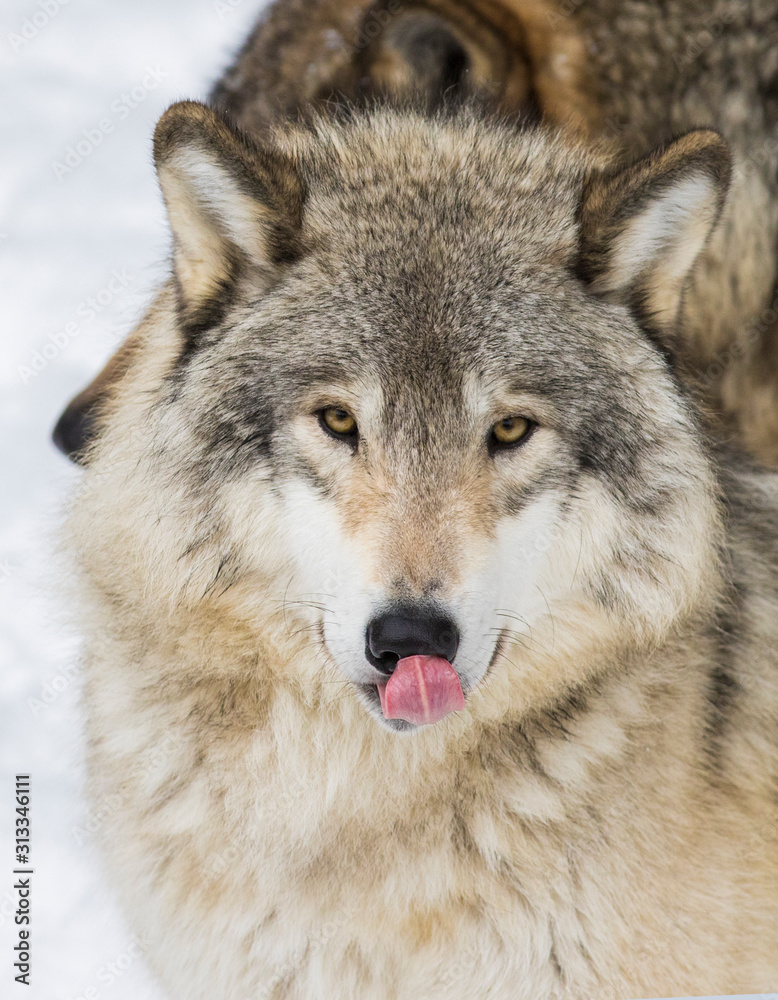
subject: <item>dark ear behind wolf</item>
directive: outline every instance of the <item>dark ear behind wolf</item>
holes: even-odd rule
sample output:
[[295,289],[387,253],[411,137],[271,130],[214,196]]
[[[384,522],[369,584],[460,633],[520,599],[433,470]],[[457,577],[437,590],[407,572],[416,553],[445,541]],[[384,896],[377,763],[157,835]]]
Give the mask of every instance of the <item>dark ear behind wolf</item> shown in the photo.
[[[601,250],[587,236],[603,212],[616,224],[646,184],[656,191],[700,156],[718,161],[717,178],[726,181],[724,144],[705,129],[669,146],[671,136],[702,125],[722,132],[740,159],[755,147],[766,151],[761,161],[738,171],[725,216],[690,281],[675,286],[662,266],[640,275],[627,304],[652,323],[696,371],[701,396],[763,460],[778,461],[778,339],[774,320],[775,236],[778,226],[777,135],[761,113],[762,60],[768,58],[771,34],[735,17],[727,20],[703,61],[682,57],[686,42],[710,13],[700,2],[643,5],[644,25],[617,17],[612,0],[594,0],[569,12],[543,0],[519,4],[512,0],[432,0],[428,3],[309,0],[276,0],[212,94],[212,103],[249,134],[258,135],[266,125],[312,106],[324,109],[381,98],[420,102],[432,110],[444,103],[478,100],[489,110],[558,125],[629,162],[660,147],[631,170],[609,169],[592,182],[591,196],[581,212],[582,244],[581,275],[600,292],[620,297]],[[128,368],[139,333],[135,331],[98,377],[69,404],[53,432],[56,446],[76,461],[85,461],[114,387]],[[749,123],[727,121],[726,109],[739,86],[746,104],[757,105]],[[699,192],[693,180],[676,193],[692,215]],[[699,239],[676,247],[676,255],[699,255]],[[631,231],[631,249],[652,230],[647,218],[645,232]],[[729,57],[743,51],[736,76]],[[235,146],[235,171],[240,171],[240,143]],[[710,219],[699,218],[700,231],[708,232]],[[651,44],[649,37],[663,38],[662,46]],[[641,35],[637,50],[630,32]],[[188,326],[209,320],[204,314]]]

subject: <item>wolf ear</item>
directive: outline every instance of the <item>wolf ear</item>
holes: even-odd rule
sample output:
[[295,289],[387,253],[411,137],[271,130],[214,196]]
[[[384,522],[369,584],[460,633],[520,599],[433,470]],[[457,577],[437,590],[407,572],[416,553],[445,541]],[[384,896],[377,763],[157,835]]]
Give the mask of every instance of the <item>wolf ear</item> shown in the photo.
[[269,277],[278,267],[296,256],[303,200],[302,185],[292,162],[276,149],[260,147],[230,125],[225,117],[197,102],[179,102],[167,110],[158,123],[154,138],[154,158],[173,236],[174,267],[183,325],[189,334],[212,324],[221,312],[227,291],[239,274],[249,269]]
[[367,89],[379,94],[389,94],[396,98],[425,98],[430,107],[462,97],[489,99],[507,98],[515,109],[531,106],[531,86],[528,60],[518,39],[498,30],[487,18],[464,4],[445,5],[441,11],[430,10],[426,5],[408,6],[396,0],[372,6],[363,26],[362,37],[372,39],[357,60],[361,78],[367,81]]
[[580,210],[581,240],[578,272],[596,293],[631,306],[645,323],[659,333],[671,334],[679,313],[685,280],[718,220],[727,191],[732,163],[726,143],[715,131],[700,130],[691,132],[629,167],[593,177],[587,185]]

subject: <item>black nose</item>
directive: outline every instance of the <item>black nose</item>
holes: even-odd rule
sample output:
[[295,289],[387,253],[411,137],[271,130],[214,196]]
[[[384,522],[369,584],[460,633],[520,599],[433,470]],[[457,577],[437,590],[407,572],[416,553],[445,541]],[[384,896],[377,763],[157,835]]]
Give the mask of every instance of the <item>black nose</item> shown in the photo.
[[399,659],[414,655],[431,655],[443,657],[450,662],[455,658],[459,643],[459,630],[450,618],[424,608],[405,607],[383,614],[371,620],[366,630],[366,656],[369,662],[380,671],[391,674]]

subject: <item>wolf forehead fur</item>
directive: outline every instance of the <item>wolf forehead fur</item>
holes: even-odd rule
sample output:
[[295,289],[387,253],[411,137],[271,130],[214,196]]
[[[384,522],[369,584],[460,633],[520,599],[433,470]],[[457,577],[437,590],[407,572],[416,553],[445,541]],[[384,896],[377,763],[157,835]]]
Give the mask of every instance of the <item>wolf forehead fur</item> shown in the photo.
[[[384,121],[356,122],[338,137],[338,148],[329,150],[326,126],[320,121],[323,143],[312,142],[304,131],[292,136],[307,197],[305,227],[296,240],[296,253],[315,259],[290,286],[226,294],[224,322],[203,333],[195,350],[182,356],[180,379],[213,379],[219,409],[203,419],[203,433],[212,455],[218,443],[241,443],[250,435],[251,450],[273,461],[273,434],[282,434],[274,453],[283,455],[283,418],[289,403],[312,383],[380,381],[386,421],[400,430],[407,424],[418,434],[439,433],[437,448],[417,449],[418,461],[428,454],[444,459],[451,450],[443,435],[461,433],[466,379],[473,374],[555,399],[564,415],[563,427],[580,463],[622,482],[625,498],[650,497],[650,485],[630,481],[643,414],[639,402],[626,407],[637,352],[643,352],[642,364],[657,363],[639,342],[620,344],[615,319],[606,320],[596,337],[580,334],[587,308],[574,273],[579,253],[577,209],[585,179],[594,166],[591,156],[543,130],[515,133],[510,127],[485,129],[479,116],[460,115],[431,136],[422,118],[387,115]],[[619,423],[618,435],[608,431],[593,408],[593,401]],[[583,373],[592,384],[592,394],[580,393]],[[237,454],[224,447],[225,460]]]

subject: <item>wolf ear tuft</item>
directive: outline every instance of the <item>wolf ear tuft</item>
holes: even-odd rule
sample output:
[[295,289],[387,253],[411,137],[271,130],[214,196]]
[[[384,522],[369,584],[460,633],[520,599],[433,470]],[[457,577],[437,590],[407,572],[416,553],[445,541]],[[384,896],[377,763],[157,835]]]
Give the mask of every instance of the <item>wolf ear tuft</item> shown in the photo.
[[231,126],[226,118],[203,104],[186,101],[175,104],[165,112],[157,125],[154,138],[154,159],[173,235],[174,270],[178,288],[182,323],[188,335],[211,324],[218,318],[237,275],[247,270],[270,276],[299,252],[299,231],[303,201],[302,184],[291,160],[275,148],[262,148]]
[[632,307],[649,327],[661,334],[672,334],[679,313],[685,280],[718,221],[729,184],[731,162],[727,144],[717,132],[700,130],[689,133],[632,165],[613,172],[595,175],[587,184],[580,211],[581,241],[577,271],[595,293]]

